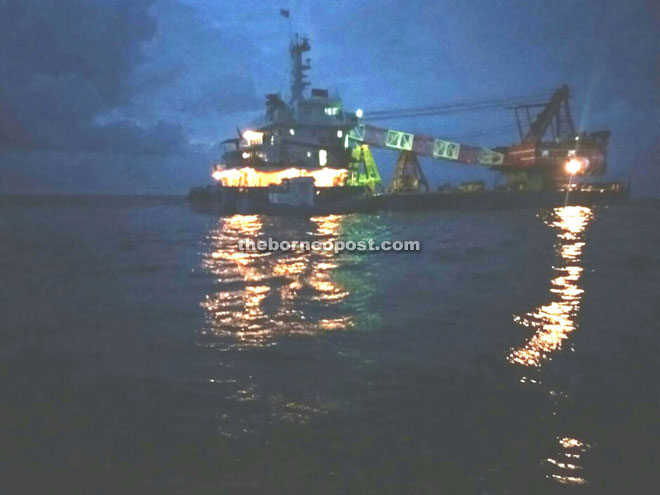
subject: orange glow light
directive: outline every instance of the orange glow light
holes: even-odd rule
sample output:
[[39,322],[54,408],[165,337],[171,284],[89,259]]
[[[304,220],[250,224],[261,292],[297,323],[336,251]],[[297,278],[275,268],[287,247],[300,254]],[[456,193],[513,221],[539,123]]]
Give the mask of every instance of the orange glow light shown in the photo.
[[291,167],[287,169],[268,171],[256,170],[253,168],[246,167],[239,169],[215,170],[212,174],[213,178],[224,186],[233,187],[266,187],[272,185],[277,185],[281,183],[283,179],[298,177],[313,177],[315,182],[315,187],[330,187],[343,185],[348,172],[346,169],[339,169],[327,168],[315,170],[300,169]]
[[566,162],[565,166],[566,172],[570,174],[570,175],[574,175],[579,172],[582,168],[582,163],[579,159],[575,158],[573,158]]

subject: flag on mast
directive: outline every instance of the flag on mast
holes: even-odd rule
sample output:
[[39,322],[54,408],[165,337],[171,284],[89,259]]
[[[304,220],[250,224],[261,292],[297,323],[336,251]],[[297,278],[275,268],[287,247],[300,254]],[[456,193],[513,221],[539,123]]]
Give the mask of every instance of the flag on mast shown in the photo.
[[286,18],[288,18],[290,17],[290,13],[288,9],[280,9],[280,15]]

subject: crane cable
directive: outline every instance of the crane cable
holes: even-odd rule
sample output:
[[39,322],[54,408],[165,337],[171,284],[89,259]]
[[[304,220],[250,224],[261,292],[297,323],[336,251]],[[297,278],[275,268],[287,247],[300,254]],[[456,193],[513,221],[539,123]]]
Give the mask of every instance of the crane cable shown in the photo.
[[387,110],[378,110],[365,113],[361,120],[386,120],[396,118],[406,118],[426,116],[433,116],[457,113],[508,108],[518,105],[543,104],[548,101],[551,93],[544,93],[518,98],[495,98],[475,101],[468,101],[433,105],[433,106],[391,109]]

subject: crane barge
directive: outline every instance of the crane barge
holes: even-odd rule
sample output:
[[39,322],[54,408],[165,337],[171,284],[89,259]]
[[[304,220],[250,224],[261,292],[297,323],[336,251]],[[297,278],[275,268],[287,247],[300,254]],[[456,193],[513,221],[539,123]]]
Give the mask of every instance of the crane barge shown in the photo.
[[[237,137],[226,139],[223,162],[214,166],[212,171],[213,185],[190,190],[189,198],[194,204],[210,205],[221,212],[270,213],[295,211],[312,213],[445,207],[482,207],[551,205],[564,202],[569,191],[573,202],[586,203],[619,200],[626,196],[626,186],[616,182],[592,182],[575,179],[601,175],[605,172],[609,131],[576,134],[570,111],[568,86],[559,87],[547,102],[512,101],[521,142],[491,149],[446,139],[375,126],[367,122],[397,116],[433,115],[452,110],[477,110],[499,102],[493,101],[475,105],[456,104],[451,106],[376,112],[366,115],[360,110],[347,112],[340,97],[324,89],[312,88],[307,97],[309,61],[302,56],[311,49],[308,38],[295,35],[289,46],[292,73],[290,96],[287,103],[279,93],[267,94],[265,117],[246,130],[238,130]],[[486,191],[483,183],[475,182],[457,188],[447,187],[432,191],[417,157],[484,167],[499,172],[502,180],[495,189]],[[398,155],[391,183],[385,188],[370,148],[378,148],[395,151]]]

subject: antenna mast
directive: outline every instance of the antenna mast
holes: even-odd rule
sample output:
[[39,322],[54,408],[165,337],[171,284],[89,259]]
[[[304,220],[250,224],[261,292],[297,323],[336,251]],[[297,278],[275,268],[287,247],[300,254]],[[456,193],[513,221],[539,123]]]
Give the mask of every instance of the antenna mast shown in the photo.
[[303,98],[303,93],[305,88],[310,85],[310,82],[305,80],[307,77],[306,71],[311,68],[309,58],[303,63],[302,55],[311,49],[308,38],[305,37],[301,38],[296,34],[290,45],[291,69],[291,104],[295,101]]

